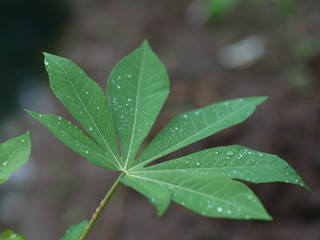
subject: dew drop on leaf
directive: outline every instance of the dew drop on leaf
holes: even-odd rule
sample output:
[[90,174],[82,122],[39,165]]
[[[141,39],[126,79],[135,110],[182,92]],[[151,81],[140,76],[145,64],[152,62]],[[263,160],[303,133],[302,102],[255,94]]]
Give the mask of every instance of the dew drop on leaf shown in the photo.
[[233,151],[227,151],[226,154],[227,156],[231,156],[235,154],[234,153]]
[[1,164],[4,166],[6,166],[8,163],[8,161],[6,161]]
[[217,207],[216,211],[217,209],[217,212],[222,212],[223,210],[223,208],[221,207]]

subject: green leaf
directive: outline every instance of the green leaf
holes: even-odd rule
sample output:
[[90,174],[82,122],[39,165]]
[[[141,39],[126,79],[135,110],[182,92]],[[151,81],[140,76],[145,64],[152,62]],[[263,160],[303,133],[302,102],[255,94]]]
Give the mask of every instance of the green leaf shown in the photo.
[[26,163],[29,157],[31,149],[30,136],[29,132],[28,132],[18,137],[14,138],[13,138],[1,144],[0,145],[0,183],[1,183],[8,179],[12,174]]
[[141,46],[119,62],[112,71],[109,78],[107,88],[114,118],[121,147],[123,166],[125,170],[128,163],[133,160],[142,142],[150,130],[155,120],[158,115],[169,92],[169,80],[164,66],[152,50],[146,40]]
[[31,111],[27,111],[28,113],[39,121],[58,139],[74,151],[90,162],[96,166],[103,168],[114,170],[118,170],[119,168],[117,164],[109,153],[101,148],[97,143],[86,135],[83,131],[79,129],[68,121],[59,116],[48,114],[41,114]]
[[85,220],[83,220],[83,221],[76,225],[74,225],[70,226],[68,230],[67,230],[65,234],[60,240],[78,240],[84,232],[86,228],[89,224],[89,221]]
[[70,60],[49,54],[45,53],[45,65],[49,76],[51,88],[57,97],[81,125],[112,158],[112,162],[118,162],[118,154],[114,124],[113,120],[107,100],[101,88],[85,74],[83,70]]
[[144,171],[159,172],[168,172],[177,173],[182,171],[191,173],[208,174],[218,174],[229,178],[238,179],[254,183],[279,182],[283,182],[300,185],[310,190],[293,168],[288,165],[284,160],[275,155],[260,152],[241,146],[235,145],[209,149],[191,154],[183,157],[145,168]]
[[10,230],[5,230],[7,231],[4,231],[0,237],[0,240],[28,240],[25,237],[20,234],[14,233],[14,232]]
[[218,217],[238,219],[254,219],[271,220],[271,218],[265,210],[260,202],[253,193],[247,186],[240,182],[232,180],[224,176],[211,174],[209,175],[202,175],[195,173],[189,173],[182,171],[171,172],[169,171],[160,171],[156,172],[150,172],[130,173],[130,177],[142,181],[143,186],[152,188],[152,185],[145,185],[146,182],[157,184],[161,187],[165,187],[171,194],[171,197],[173,201],[201,215],[211,217]]
[[147,164],[154,160],[166,155],[190,144],[220,131],[221,130],[239,123],[243,121],[251,115],[257,107],[255,106],[266,100],[266,97],[253,97],[251,98],[236,99],[207,106],[203,108],[185,113],[171,120],[167,126],[159,132],[153,140],[149,144],[138,160],[133,163],[135,167],[133,169]]
[[170,203],[171,198],[170,193],[165,187],[159,185],[159,184],[151,182],[147,180],[143,180],[135,178],[134,176],[126,175],[122,177],[121,182],[125,184],[125,185],[134,189],[138,192],[146,197],[156,208],[158,212],[158,216],[161,216],[165,212],[168,207]]

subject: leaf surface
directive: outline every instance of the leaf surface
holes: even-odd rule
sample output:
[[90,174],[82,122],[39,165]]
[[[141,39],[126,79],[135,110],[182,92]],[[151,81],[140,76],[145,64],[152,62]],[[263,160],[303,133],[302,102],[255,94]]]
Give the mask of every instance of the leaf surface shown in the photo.
[[46,53],[45,54],[45,63],[46,69],[49,75],[50,85],[55,95],[61,102],[71,113],[80,124],[113,159],[112,162],[117,162],[119,157],[116,142],[116,138],[114,124],[109,105],[105,96],[101,88],[85,74],[83,70],[70,60]]
[[185,113],[175,118],[169,122],[165,128],[161,130],[149,144],[141,155],[138,160],[133,163],[134,168],[144,166],[152,161],[188,145],[211,135],[220,131],[221,130],[239,123],[243,121],[251,115],[257,107],[255,106],[266,100],[266,97],[254,97],[250,98],[236,99],[211,105],[207,106],[203,108]]
[[310,190],[293,168],[288,165],[284,160],[275,155],[260,152],[244,147],[237,145],[208,149],[198,152],[176,159],[145,168],[144,171],[159,172],[178,172],[182,171],[187,172],[203,174],[219,174],[230,178],[243,180],[254,183],[279,182],[283,182],[300,185]]
[[96,166],[112,170],[118,170],[119,168],[117,163],[108,151],[106,151],[99,146],[92,138],[88,137],[85,133],[70,122],[66,120],[61,117],[50,114],[41,114],[31,111],[27,111],[28,113],[39,121],[58,139],[74,151],[90,162]]
[[0,144],[0,183],[1,183],[8,179],[12,174],[26,163],[29,157],[31,149],[30,136],[29,132],[26,133],[18,137],[13,138],[5,142]]
[[65,234],[60,240],[78,240],[81,236],[85,230],[88,225],[89,225],[89,221],[85,220],[83,220],[83,221],[76,225],[74,225],[70,226],[68,230],[67,230]]
[[156,183],[150,181],[137,178],[131,176],[125,175],[121,180],[121,182],[125,184],[127,186],[131,187],[141,194],[145,196],[156,208],[158,212],[158,216],[161,216],[165,212],[169,205],[171,200],[170,192],[164,187]]
[[165,187],[170,193],[173,201],[191,210],[204,216],[213,217],[223,217],[237,219],[257,219],[270,220],[270,217],[254,194],[247,186],[240,182],[229,179],[224,176],[211,174],[209,175],[201,175],[194,173],[189,173],[182,171],[176,172],[162,171],[160,172],[150,172],[129,174],[131,178],[135,178],[143,182],[144,187],[146,182],[157,184],[161,187]]
[[114,118],[121,147],[123,163],[125,170],[129,161],[133,160],[142,142],[150,130],[155,120],[158,115],[169,92],[169,80],[164,66],[152,50],[146,40],[140,47],[119,62],[112,71],[109,78],[107,90],[109,95],[109,100],[111,105]]

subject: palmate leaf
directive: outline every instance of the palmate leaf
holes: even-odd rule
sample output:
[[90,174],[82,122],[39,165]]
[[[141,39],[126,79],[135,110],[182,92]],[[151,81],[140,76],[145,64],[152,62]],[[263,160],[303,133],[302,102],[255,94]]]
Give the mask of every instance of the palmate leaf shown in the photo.
[[[257,183],[278,181],[297,184],[309,189],[295,171],[283,160],[276,156],[259,152],[240,146],[231,146],[209,149],[163,163],[146,167],[151,162],[186,146],[245,120],[253,113],[257,106],[264,101],[267,97],[255,97],[236,99],[211,105],[182,114],[169,122],[148,145],[139,158],[134,160],[141,144],[149,132],[169,92],[169,80],[163,65],[146,42],[118,63],[109,76],[107,89],[109,102],[100,87],[89,78],[79,67],[69,60],[46,53],[45,62],[50,79],[51,86],[55,94],[91,137],[61,117],[28,112],[41,122],[56,137],[76,152],[98,167],[122,171],[120,181],[145,196],[157,208],[159,216],[163,214],[169,205],[171,200],[202,215],[210,217],[223,217],[237,219],[257,219],[270,220],[271,218],[255,195],[241,180]],[[119,140],[120,153],[118,152],[117,139]]]
[[85,74],[83,70],[70,60],[49,54],[45,52],[45,64],[50,80],[50,85],[54,93],[57,97],[81,125],[97,142],[109,155],[112,162],[119,166],[118,157],[119,156],[116,143],[116,138],[114,124],[108,102],[101,88]]
[[67,230],[65,234],[60,240],[78,240],[84,232],[90,221],[84,220],[79,223],[80,224],[70,226],[68,230]]
[[138,160],[131,164],[134,165],[133,169],[144,166],[152,161],[188,145],[211,135],[221,130],[244,121],[247,118],[253,113],[256,108],[256,106],[266,100],[266,97],[254,97],[250,98],[236,99],[211,105],[207,106],[203,108],[184,113],[170,121],[168,125],[157,134],[155,138],[151,141]]
[[29,132],[26,133],[18,137],[13,138],[5,142],[0,144],[0,183],[1,183],[8,179],[12,174],[26,163],[29,157],[31,149],[30,136]]
[[109,100],[111,105],[114,118],[121,147],[122,155],[123,168],[127,169],[127,164],[133,160],[137,152],[139,147],[153,125],[155,120],[158,115],[169,92],[169,79],[164,66],[152,50],[146,40],[141,46],[119,62],[112,71],[109,78],[107,87]]

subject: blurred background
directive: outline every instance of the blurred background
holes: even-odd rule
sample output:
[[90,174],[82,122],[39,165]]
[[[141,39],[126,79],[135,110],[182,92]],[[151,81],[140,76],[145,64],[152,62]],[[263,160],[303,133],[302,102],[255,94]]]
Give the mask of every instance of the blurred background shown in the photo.
[[160,0],[68,0],[0,0],[0,142],[31,130],[33,147],[29,163],[0,186],[0,231],[10,228],[24,235],[31,240],[57,239],[63,235],[68,226],[90,218],[116,177],[115,173],[92,166],[55,139],[37,122],[24,112],[24,108],[46,113],[60,114],[73,121],[71,116],[51,93],[43,64],[42,52],[48,52],[72,59],[83,68],[104,90],[109,72],[119,60],[138,46],[144,39],[148,39],[151,45],[167,67],[171,81],[171,93],[162,112],[148,139],[152,138],[171,118],[187,110],[204,106],[211,103],[239,97],[265,95],[270,97],[249,120],[201,141],[170,155],[168,159],[215,146],[238,144],[261,151],[276,154],[289,162],[313,190],[313,195],[299,187],[280,183],[250,185],[275,220],[271,222],[255,221],[239,221],[201,217],[173,203],[163,217],[157,218],[155,208],[144,198],[132,190],[122,186],[112,200],[95,227],[89,239],[128,240],[140,239],[157,240],[253,240],[257,239],[292,240],[316,240],[320,239],[320,69],[320,0]]

